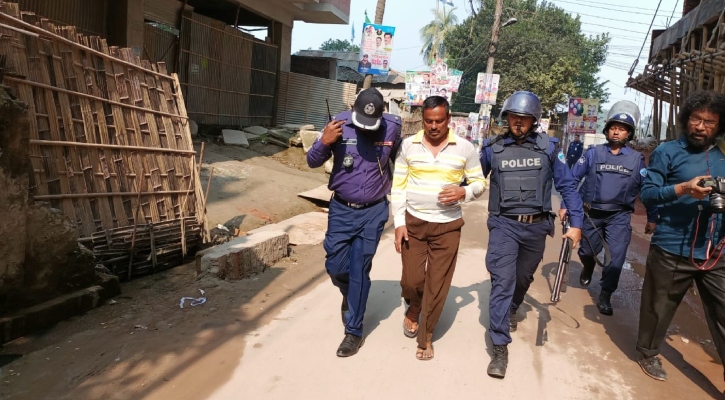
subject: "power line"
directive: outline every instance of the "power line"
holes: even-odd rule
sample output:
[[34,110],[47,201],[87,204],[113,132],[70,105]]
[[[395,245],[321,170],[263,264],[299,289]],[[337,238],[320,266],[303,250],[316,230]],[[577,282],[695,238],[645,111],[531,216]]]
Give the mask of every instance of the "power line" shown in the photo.
[[[630,10],[638,10],[649,11],[649,13],[642,13],[645,14],[650,15],[653,10],[648,8],[636,7],[631,6],[627,5],[618,5],[616,4],[600,3],[607,6],[614,7],[625,8],[623,9],[613,9],[600,6],[596,3],[590,2],[585,5],[589,8],[603,9],[606,10],[623,12],[628,14],[635,13]],[[582,5],[582,3],[564,0],[552,0],[552,2],[558,2],[567,3],[575,5]],[[657,13],[658,9],[653,12]]]
[[[631,77],[632,73],[636,67],[644,47],[646,43],[646,36],[645,39],[644,39],[637,58],[634,62],[629,72],[629,76]],[[659,0],[657,8],[654,15],[653,16],[648,32],[651,31],[652,26],[654,22],[656,14],[663,0]]]

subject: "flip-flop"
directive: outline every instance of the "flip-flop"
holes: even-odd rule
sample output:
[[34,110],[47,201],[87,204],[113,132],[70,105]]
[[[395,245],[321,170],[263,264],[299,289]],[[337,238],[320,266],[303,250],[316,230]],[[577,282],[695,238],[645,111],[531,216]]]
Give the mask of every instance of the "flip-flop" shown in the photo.
[[416,337],[418,333],[418,329],[414,330],[416,331],[411,331],[406,327],[405,322],[406,321],[403,321],[404,335],[409,338],[414,338]]
[[[416,359],[422,361],[428,361],[433,359],[434,357],[434,355],[433,355],[429,358],[422,358],[423,351],[427,350],[426,349],[422,349],[418,347],[416,351]],[[430,349],[433,350],[433,347],[431,343],[430,345]]]

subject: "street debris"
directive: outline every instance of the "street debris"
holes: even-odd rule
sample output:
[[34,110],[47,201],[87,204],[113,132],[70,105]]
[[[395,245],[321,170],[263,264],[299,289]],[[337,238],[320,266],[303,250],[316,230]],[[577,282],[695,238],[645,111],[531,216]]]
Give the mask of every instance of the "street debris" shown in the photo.
[[182,297],[180,301],[180,308],[184,309],[184,304],[186,300],[190,300],[190,306],[195,306],[203,304],[208,300],[205,296],[204,298],[205,291],[201,289],[199,289],[200,292],[202,297],[197,298],[189,297]]

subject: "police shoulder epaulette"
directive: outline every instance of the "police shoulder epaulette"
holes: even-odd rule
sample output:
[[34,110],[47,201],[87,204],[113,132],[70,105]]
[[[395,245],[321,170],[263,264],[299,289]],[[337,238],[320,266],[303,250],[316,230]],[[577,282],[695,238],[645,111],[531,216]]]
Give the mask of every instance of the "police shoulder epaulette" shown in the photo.
[[402,125],[402,121],[400,117],[400,116],[384,113],[383,116],[383,118],[387,120],[393,122],[397,124]]

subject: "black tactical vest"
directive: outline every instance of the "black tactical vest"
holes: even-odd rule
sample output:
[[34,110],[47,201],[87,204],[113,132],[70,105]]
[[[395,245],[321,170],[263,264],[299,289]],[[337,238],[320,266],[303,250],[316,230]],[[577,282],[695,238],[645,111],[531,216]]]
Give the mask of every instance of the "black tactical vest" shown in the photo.
[[492,158],[491,163],[489,212],[493,214],[528,215],[551,211],[551,193],[553,181],[553,172],[552,157],[549,152],[549,136],[539,132],[536,137],[536,144],[527,141],[520,145],[515,143],[505,144],[500,140],[492,145]]
[[612,154],[605,145],[597,145],[594,150],[594,162],[587,175],[585,181],[580,190],[583,202],[589,204],[595,209],[610,211],[616,211],[624,209],[633,210],[635,200],[640,188],[640,167],[641,153],[633,150],[626,156]]

